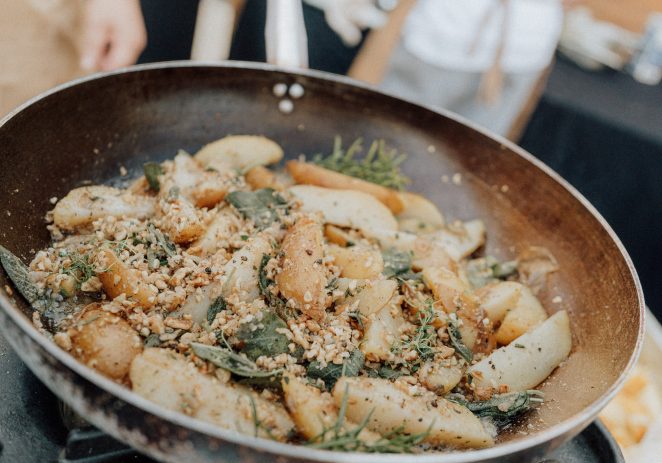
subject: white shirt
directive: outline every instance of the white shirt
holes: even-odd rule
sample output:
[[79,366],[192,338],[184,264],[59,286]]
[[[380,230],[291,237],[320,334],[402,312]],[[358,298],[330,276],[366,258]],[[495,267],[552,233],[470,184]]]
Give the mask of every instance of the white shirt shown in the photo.
[[562,29],[563,19],[563,10],[560,0],[509,0],[505,9],[499,0],[418,0],[408,18],[403,31],[403,44],[408,51],[418,58],[434,66],[458,71],[483,72],[490,68],[495,61],[497,50],[502,39],[505,18],[505,38],[500,64],[503,72],[522,73],[542,70],[550,63]]

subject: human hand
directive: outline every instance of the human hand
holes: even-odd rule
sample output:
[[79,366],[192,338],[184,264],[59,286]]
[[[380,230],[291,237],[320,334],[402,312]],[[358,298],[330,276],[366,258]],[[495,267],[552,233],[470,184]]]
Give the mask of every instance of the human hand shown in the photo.
[[81,58],[80,64],[81,68],[87,71],[99,70],[106,71],[134,64],[147,43],[147,35],[139,0],[86,0],[84,4],[82,31]]
[[341,39],[346,46],[351,47],[358,45],[362,37],[361,31],[364,29],[383,27],[386,23],[388,18],[387,14],[376,6],[374,0],[303,0],[307,3],[324,11],[326,20],[328,24]]

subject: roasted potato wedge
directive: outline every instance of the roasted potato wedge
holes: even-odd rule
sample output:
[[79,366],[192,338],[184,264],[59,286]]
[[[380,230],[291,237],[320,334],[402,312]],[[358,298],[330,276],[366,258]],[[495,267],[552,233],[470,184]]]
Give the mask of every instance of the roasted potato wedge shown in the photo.
[[393,214],[399,214],[403,209],[403,202],[398,191],[340,173],[310,163],[293,160],[286,163],[286,168],[296,183],[314,185],[327,188],[343,190],[354,190],[363,192],[372,195],[390,209]]

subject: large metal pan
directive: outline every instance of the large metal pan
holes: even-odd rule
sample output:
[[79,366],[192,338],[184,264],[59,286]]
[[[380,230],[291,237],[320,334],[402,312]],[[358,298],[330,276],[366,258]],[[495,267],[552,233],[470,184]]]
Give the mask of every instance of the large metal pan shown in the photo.
[[[382,138],[410,155],[404,170],[414,179],[412,188],[432,198],[450,218],[484,218],[489,234],[486,253],[507,258],[528,244],[547,247],[558,259],[561,270],[551,276],[542,300],[549,310],[569,309],[575,345],[571,357],[543,386],[548,402],[501,438],[498,446],[484,450],[422,456],[346,454],[313,450],[240,435],[156,406],[80,364],[38,332],[31,323],[31,312],[24,300],[0,290],[0,329],[22,359],[49,388],[89,421],[115,437],[161,460],[192,462],[277,460],[415,462],[532,461],[581,431],[615,393],[638,355],[643,331],[644,300],[633,265],[614,233],[586,200],[548,168],[517,147],[453,116],[388,96],[344,78],[306,71],[294,73],[263,64],[193,65],[187,62],[144,66],[76,81],[36,98],[5,118],[0,125],[0,243],[27,260],[50,242],[43,217],[52,206],[48,198],[59,197],[85,182],[103,183],[119,179],[120,165],[135,173],[145,161],[171,158],[180,147],[192,152],[209,141],[231,133],[261,133],[281,143],[289,157],[330,148],[334,136],[340,134],[345,140]],[[281,113],[272,89],[276,83],[302,84],[306,95],[295,101],[292,114]],[[10,283],[0,274],[0,288]],[[454,175],[456,183],[441,180]]]

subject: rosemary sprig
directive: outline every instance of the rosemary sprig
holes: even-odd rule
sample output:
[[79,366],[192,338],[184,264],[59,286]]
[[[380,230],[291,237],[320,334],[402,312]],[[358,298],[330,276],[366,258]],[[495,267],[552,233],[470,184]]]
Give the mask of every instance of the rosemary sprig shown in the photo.
[[432,422],[426,431],[416,434],[408,434],[403,431],[405,427],[401,426],[383,435],[374,442],[367,442],[359,436],[367,425],[375,409],[369,412],[360,423],[350,429],[346,426],[345,417],[348,404],[347,386],[339,409],[337,420],[330,426],[324,426],[322,432],[308,441],[307,445],[312,448],[340,451],[375,453],[411,453],[415,450],[415,446],[421,443],[430,433],[434,422]]
[[420,307],[417,313],[418,321],[418,325],[414,334],[410,339],[403,342],[400,349],[405,350],[416,350],[421,361],[431,358],[436,353],[435,343],[437,336],[436,332],[432,323],[435,317],[433,306],[431,302],[428,302],[425,307]]
[[342,146],[341,139],[338,135],[335,139],[333,151],[330,155],[326,156],[319,154],[313,157],[312,162],[325,168],[387,187],[402,190],[411,180],[401,172],[400,166],[407,156],[398,153],[396,149],[389,149],[383,140],[376,140],[372,142],[366,155],[361,158],[355,157],[363,152],[362,138],[358,138],[345,150]]

